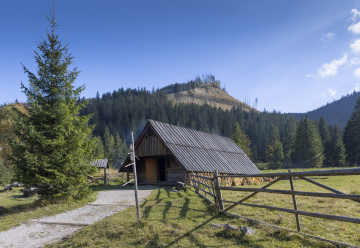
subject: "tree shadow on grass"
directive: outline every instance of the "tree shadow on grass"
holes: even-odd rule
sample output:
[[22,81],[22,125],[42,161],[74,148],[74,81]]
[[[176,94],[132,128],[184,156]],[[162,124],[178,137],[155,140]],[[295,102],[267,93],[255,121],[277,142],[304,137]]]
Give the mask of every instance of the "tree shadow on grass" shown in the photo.
[[158,192],[155,198],[156,202],[154,203],[156,204],[160,203],[162,200],[161,198],[160,200],[161,190],[159,187]]
[[190,201],[188,197],[185,198],[185,203],[184,203],[180,212],[180,216],[181,218],[185,218],[187,213],[189,209],[189,203]]
[[172,205],[172,202],[171,201],[167,201],[166,203],[165,201],[166,206],[163,211],[163,220],[166,221],[166,216]]
[[[195,246],[200,247],[210,247],[208,244],[204,245],[198,240],[194,234],[197,231],[202,228],[204,228],[215,220],[222,216],[222,214],[216,214],[210,218],[194,228],[168,244],[163,247],[171,247],[177,244],[182,240],[182,239],[187,238],[192,242],[193,242]],[[227,239],[233,239],[237,246],[238,245],[243,245],[246,247],[260,248],[264,248],[264,246],[253,244],[250,239],[249,239],[244,235],[240,232],[236,231],[232,231],[222,230],[215,235],[215,236]],[[172,225],[175,229],[180,227],[177,225],[172,224]]]
[[[193,234],[196,231],[210,223],[213,220],[217,218],[217,215],[215,215],[207,220],[186,233],[168,244],[164,247],[170,247],[176,244],[181,240],[185,238],[189,238],[191,241],[195,243],[196,243],[199,247],[200,243],[195,237]],[[204,247],[206,247],[205,245]]]

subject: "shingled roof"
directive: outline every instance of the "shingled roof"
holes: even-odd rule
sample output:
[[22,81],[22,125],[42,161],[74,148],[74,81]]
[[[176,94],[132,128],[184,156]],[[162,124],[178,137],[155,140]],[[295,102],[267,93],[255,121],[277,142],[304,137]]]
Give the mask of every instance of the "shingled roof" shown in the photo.
[[149,120],[148,124],[151,126],[155,133],[159,136],[163,143],[170,151],[186,171],[203,172],[212,172],[217,169],[219,173],[240,174],[259,174],[261,173],[241,149],[229,138],[207,133],[163,123],[153,120]]
[[98,159],[96,160],[95,160],[89,163],[91,164],[89,165],[96,166],[99,168],[109,168],[108,161],[108,159]]

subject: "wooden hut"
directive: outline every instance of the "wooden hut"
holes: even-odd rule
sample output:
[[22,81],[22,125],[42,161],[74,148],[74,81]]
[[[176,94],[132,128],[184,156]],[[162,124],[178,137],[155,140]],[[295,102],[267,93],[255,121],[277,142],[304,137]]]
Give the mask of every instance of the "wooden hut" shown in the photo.
[[106,187],[107,183],[106,185],[107,177],[107,169],[109,168],[108,159],[98,159],[96,160],[95,160],[91,162],[90,161],[90,165],[95,166],[100,170],[102,167],[104,170],[104,184]]
[[[176,126],[159,122],[153,120],[149,120],[135,144],[135,154],[140,159],[136,161],[138,180],[139,184],[158,184],[169,185],[174,184],[178,181],[184,181],[185,173],[201,173],[199,174],[213,173],[215,169],[222,174],[256,174],[261,173],[241,149],[229,138]],[[118,172],[127,172],[132,171],[132,166],[126,167],[130,162],[128,157]]]

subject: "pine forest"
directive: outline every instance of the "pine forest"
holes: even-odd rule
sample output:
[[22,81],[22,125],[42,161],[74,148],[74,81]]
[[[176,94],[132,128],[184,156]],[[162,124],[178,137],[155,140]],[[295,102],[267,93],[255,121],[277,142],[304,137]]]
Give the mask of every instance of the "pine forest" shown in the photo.
[[[202,105],[191,103],[190,104],[171,102],[167,100],[167,91],[179,91],[179,83],[162,89],[149,91],[145,89],[122,89],[97,96],[89,100],[87,107],[81,110],[81,115],[93,115],[90,124],[95,124],[93,135],[101,138],[102,142],[100,150],[111,159],[113,166],[117,167],[126,156],[126,145],[130,142],[131,132],[138,136],[149,119],[232,138],[247,154],[253,162],[266,162],[273,168],[288,168],[292,167],[303,168],[331,166],[351,166],[356,164],[357,159],[345,160],[347,155],[351,153],[351,147],[343,143],[343,130],[337,125],[328,125],[324,117],[311,120],[307,115],[298,119],[291,115],[275,112],[245,110],[238,105],[229,110],[213,107],[206,103]],[[196,87],[199,86],[191,82],[182,84],[180,90],[185,91],[187,86]],[[116,145],[114,151],[109,151],[109,141]]]

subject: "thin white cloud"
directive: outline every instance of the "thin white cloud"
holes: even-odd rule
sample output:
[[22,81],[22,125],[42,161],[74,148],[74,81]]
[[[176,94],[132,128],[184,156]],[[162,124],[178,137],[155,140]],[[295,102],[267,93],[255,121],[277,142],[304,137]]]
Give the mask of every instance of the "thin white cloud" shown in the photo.
[[351,51],[356,54],[359,53],[360,53],[360,39],[356,39],[353,43],[350,44]]
[[360,17],[360,12],[356,9],[352,9],[351,13],[352,15],[351,19],[354,21],[355,21],[357,17]]
[[350,66],[352,66],[359,65],[360,63],[360,59],[357,57],[353,57],[350,61]]
[[343,65],[347,62],[347,53],[344,53],[343,57],[342,58],[338,60],[334,60],[329,63],[325,63],[322,67],[318,69],[318,75],[321,79],[322,78],[329,76],[335,76],[338,72],[339,67]]
[[335,96],[337,91],[336,90],[328,89],[327,91],[321,94],[323,97],[330,96]]
[[328,89],[328,92],[329,96],[335,96],[336,94],[336,90],[334,90]]
[[357,68],[354,72],[354,76],[357,77],[359,77],[360,79],[360,68]]
[[324,42],[331,39],[335,36],[335,34],[331,32],[327,33],[322,36],[323,37],[319,39],[322,39],[320,40]]
[[353,89],[348,93],[350,94],[354,92],[355,90],[356,92],[360,91],[360,84],[358,83],[357,83],[354,88],[355,89]]
[[352,25],[348,27],[348,31],[349,31],[355,34],[360,34],[360,22],[359,22],[355,24],[352,24]]

